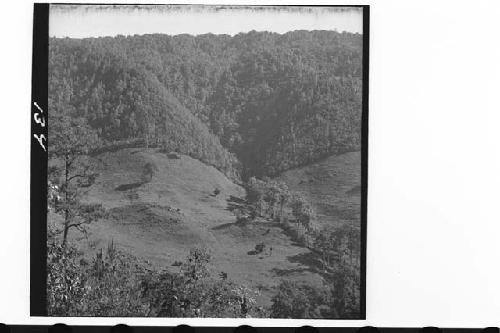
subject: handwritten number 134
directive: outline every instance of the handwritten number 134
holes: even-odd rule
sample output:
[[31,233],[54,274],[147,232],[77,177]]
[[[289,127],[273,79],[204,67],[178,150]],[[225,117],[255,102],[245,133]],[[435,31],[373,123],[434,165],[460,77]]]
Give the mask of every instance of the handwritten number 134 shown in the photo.
[[[40,111],[40,113],[36,112],[35,114],[34,112],[34,121],[42,127],[42,128],[45,127],[45,119],[42,114],[43,114],[43,110],[40,107],[36,102],[34,102],[34,106]],[[36,135],[38,134],[33,134],[33,135],[37,140],[42,148],[43,148],[45,152],[47,151],[45,145],[44,146],[44,141],[46,142],[47,140],[44,134]]]

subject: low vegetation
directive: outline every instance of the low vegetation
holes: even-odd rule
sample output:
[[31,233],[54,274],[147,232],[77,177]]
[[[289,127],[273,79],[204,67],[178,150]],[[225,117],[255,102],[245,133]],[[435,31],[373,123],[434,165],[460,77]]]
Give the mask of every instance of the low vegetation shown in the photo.
[[248,287],[230,282],[223,273],[216,277],[212,276],[208,268],[210,264],[210,255],[205,249],[192,249],[184,262],[175,264],[180,266],[180,273],[153,270],[133,257],[120,252],[111,242],[103,254],[102,249],[96,253],[89,263],[73,246],[63,246],[53,240],[48,241],[48,315],[53,316],[147,316],[180,317],[261,317],[266,315],[266,310],[256,306],[255,297],[258,293]]
[[[298,193],[291,192],[284,183],[274,180],[259,180],[252,177],[248,183],[248,201],[252,216],[257,216],[272,221],[279,221],[281,226],[293,237],[304,246],[310,249],[321,264],[318,268],[327,281],[331,282],[331,289],[328,289],[332,299],[329,318],[340,318],[356,317],[360,310],[360,229],[347,224],[333,230],[317,228],[315,212],[311,204]],[[280,286],[278,295],[274,299],[274,303],[283,301],[279,293],[289,293],[290,285],[286,283]],[[290,312],[290,318],[306,318],[312,314],[310,307],[297,311],[301,312],[301,316],[297,317]],[[279,305],[271,312],[275,315],[283,317],[286,306]],[[295,286],[298,291],[286,297],[304,297],[300,287]],[[329,302],[310,301],[298,303],[303,304],[311,304],[312,309],[314,304],[323,305]],[[303,288],[312,288],[309,295],[314,295],[316,291],[311,287],[303,286]],[[256,251],[258,246],[263,249],[263,244],[257,244]]]

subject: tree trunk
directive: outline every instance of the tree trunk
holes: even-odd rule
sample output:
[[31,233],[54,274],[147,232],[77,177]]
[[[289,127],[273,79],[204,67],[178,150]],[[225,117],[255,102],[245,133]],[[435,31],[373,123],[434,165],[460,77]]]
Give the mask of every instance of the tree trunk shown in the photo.
[[67,153],[65,156],[65,210],[65,217],[64,224],[63,239],[62,246],[64,247],[66,246],[68,230],[69,226],[69,207],[68,203],[69,195],[69,186],[68,181],[69,183],[69,156]]

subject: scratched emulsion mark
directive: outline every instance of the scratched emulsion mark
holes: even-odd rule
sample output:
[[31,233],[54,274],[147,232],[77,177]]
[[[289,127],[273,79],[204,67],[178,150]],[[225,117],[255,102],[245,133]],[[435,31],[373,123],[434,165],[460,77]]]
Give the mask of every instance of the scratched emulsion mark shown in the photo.
[[78,38],[112,36],[122,35],[126,36],[159,33],[172,35],[185,34],[197,35],[209,33],[235,35],[242,32],[257,31],[267,31],[281,33],[297,30],[333,30],[341,32],[362,33],[362,8],[354,7],[267,6],[175,5],[63,5],[55,4],[50,6],[50,16],[49,33],[51,37],[69,37]]
[[[44,113],[43,109],[36,103],[38,102],[33,102],[34,106],[41,112],[35,112],[33,115],[35,123],[37,123],[43,129],[46,125],[45,120]],[[47,151],[44,142],[48,141],[47,140],[44,134],[39,133],[41,134],[34,133],[33,135],[45,152]]]

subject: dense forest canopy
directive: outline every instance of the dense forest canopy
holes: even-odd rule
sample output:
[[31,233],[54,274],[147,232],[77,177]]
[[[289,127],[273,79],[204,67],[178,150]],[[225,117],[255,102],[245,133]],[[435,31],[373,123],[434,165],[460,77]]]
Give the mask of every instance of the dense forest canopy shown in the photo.
[[49,106],[51,115],[64,115],[80,120],[97,133],[102,146],[126,140],[140,140],[141,144],[156,146],[190,155],[216,167],[230,177],[272,176],[282,171],[305,164],[332,154],[359,149],[361,133],[362,35],[336,31],[296,31],[283,34],[251,31],[233,36],[208,34],[195,36],[187,35],[170,36],[161,34],[77,39],[50,38],[49,73]]

